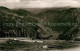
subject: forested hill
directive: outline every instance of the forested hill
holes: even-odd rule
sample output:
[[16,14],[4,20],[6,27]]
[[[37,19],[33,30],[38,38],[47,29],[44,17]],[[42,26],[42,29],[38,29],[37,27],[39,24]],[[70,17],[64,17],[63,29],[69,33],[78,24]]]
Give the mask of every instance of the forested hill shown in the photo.
[[[65,34],[68,32],[74,28],[77,23],[79,24],[79,19],[78,19],[80,15],[79,12],[80,14],[79,10],[80,10],[79,8],[67,8],[69,9],[64,8],[64,9],[62,8],[58,9],[60,8],[53,9],[55,8],[51,9],[53,8],[49,9],[44,10],[46,11],[40,10],[40,12],[36,14],[35,14],[29,11],[22,9],[16,9],[12,10],[2,6],[0,8],[0,37],[28,37],[34,39],[56,39],[61,36],[61,33],[63,36],[63,33],[65,38]],[[79,28],[79,25],[74,32],[73,30],[70,34],[72,37],[72,35],[76,35],[77,33],[77,28]],[[60,23],[62,23],[65,25],[60,25]],[[68,23],[70,24],[66,26],[65,23],[67,24]],[[67,35],[68,37],[69,33]],[[71,36],[70,38],[72,38]],[[25,24],[27,25],[24,25]],[[73,24],[75,25],[72,25]]]
[[[17,13],[16,12],[18,11],[14,12],[14,11],[9,9],[5,7],[0,7],[0,37],[29,37],[35,35],[37,30],[37,26],[33,24],[32,26],[30,23],[37,23],[38,21],[33,18],[31,18],[31,15],[26,16],[22,15],[22,16]],[[26,12],[28,11],[24,11]],[[27,13],[23,13],[25,14]],[[24,24],[25,24],[25,25],[24,26]]]
[[[36,15],[39,16],[41,18],[46,18],[44,22],[48,23],[46,22],[55,23],[77,23],[78,11],[76,8],[69,8],[71,9],[59,10],[61,9],[57,10],[59,9],[53,10],[55,9],[48,10],[44,12],[42,12]],[[62,31],[66,31],[67,27],[66,29],[66,26],[55,27],[51,26],[50,25],[51,28],[56,30],[59,31],[57,30]],[[69,27],[68,26],[68,28],[69,28]]]

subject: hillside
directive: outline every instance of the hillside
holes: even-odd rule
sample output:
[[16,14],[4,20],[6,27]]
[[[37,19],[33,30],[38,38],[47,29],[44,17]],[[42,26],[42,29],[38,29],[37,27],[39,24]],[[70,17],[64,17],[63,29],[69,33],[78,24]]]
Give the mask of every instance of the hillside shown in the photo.
[[[78,34],[74,32],[76,32],[76,31],[79,26],[75,28],[76,30],[74,31],[72,30],[75,30],[71,28],[74,28],[75,26],[79,21],[78,19],[80,15],[79,14],[80,12],[79,11],[80,9],[76,8],[66,8],[68,9],[64,8],[60,8],[59,10],[59,8],[53,9],[55,8],[47,9],[41,9],[37,11],[39,11],[38,13],[36,12],[38,14],[35,14],[29,11],[22,9],[14,9],[12,10],[5,7],[0,7],[0,37],[28,37],[34,39],[57,39],[59,37],[64,34],[63,38],[64,37],[65,37],[66,32],[67,34],[68,35],[70,34],[71,36],[75,34],[73,33]],[[68,32],[70,31],[70,33],[67,33]],[[62,25],[60,24],[63,23]]]
[[[15,13],[15,12],[13,12],[13,11],[7,8],[7,9],[5,9],[6,7],[0,7],[0,8],[4,8],[4,9],[0,9],[0,37],[28,37],[28,36],[32,36],[28,34],[31,34],[33,35],[36,34],[36,29],[37,29],[36,25],[31,25],[29,23],[36,23],[39,22],[33,18],[31,18],[30,16],[27,17],[27,16],[25,17],[25,16],[20,16],[20,15]],[[30,31],[32,31],[30,32]],[[8,10],[7,9],[8,9]]]
[[[62,11],[56,10],[48,10],[42,13],[37,14],[42,18],[46,18],[44,22],[49,23],[47,22],[54,23],[76,23],[77,21],[77,9],[75,8],[70,8],[72,9],[64,10],[60,10]],[[62,31],[67,27],[66,26],[58,27],[53,28],[55,27],[53,27],[54,25],[53,26],[49,25],[53,30],[57,30],[57,32],[59,28],[59,31]],[[66,30],[65,29],[65,31],[66,31]],[[62,30],[62,29],[63,29],[63,30]]]

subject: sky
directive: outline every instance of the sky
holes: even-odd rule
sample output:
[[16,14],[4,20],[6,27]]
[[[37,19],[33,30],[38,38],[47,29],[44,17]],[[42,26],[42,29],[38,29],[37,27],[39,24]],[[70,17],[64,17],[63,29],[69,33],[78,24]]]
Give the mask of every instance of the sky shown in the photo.
[[62,7],[67,6],[76,7],[80,7],[80,0],[0,0],[0,6],[4,6],[10,8],[44,8],[57,7]]

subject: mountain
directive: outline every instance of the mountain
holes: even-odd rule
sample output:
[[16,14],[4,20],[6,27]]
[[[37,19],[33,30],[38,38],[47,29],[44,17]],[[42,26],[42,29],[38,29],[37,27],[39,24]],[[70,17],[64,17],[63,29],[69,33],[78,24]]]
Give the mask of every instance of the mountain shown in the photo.
[[[77,12],[78,12],[76,8],[69,8],[71,9],[61,10],[56,10],[58,9],[54,10],[56,9],[51,9],[44,12],[42,12],[38,14],[36,15],[41,18],[45,18],[44,22],[48,23],[46,24],[51,23],[77,23],[77,14],[78,16]],[[67,31],[66,30],[66,26],[54,26],[48,25],[53,29],[54,31],[54,29],[58,31],[59,28],[59,31]],[[70,26],[69,25],[69,27],[70,27]],[[65,30],[64,30],[64,29],[65,29]]]
[[[36,15],[37,17],[40,17],[41,19],[44,19],[43,23],[44,22],[45,27],[50,27],[46,31],[49,32],[49,34],[53,34],[53,37],[57,38],[58,36],[59,35],[60,38],[59,38],[60,40],[64,40],[64,39],[69,40],[69,39],[72,39],[72,37],[75,37],[78,31],[79,32],[78,30],[80,30],[80,29],[77,28],[80,27],[80,26],[78,26],[76,27],[76,25],[79,25],[80,23],[79,21],[80,20],[80,14],[79,13],[80,13],[80,9],[79,8],[67,8],[67,9],[65,9],[63,8],[63,9],[60,8],[60,9],[59,8],[58,9],[56,8],[56,9],[49,9],[43,12],[41,12]],[[61,33],[56,33],[54,31],[56,31]],[[50,30],[52,29],[53,31]],[[69,32],[68,34],[67,32]],[[61,38],[62,36],[63,38]],[[47,31],[48,30],[48,31]],[[49,31],[50,31],[50,32]],[[52,33],[51,32],[52,32]],[[79,34],[80,35],[80,34]],[[57,36],[57,37],[56,37]],[[64,38],[65,37],[65,38]]]
[[26,10],[20,9],[15,9],[12,11],[19,15],[24,16],[29,16],[27,15],[31,16],[29,15],[33,16],[34,14],[33,13]]
[[0,6],[0,9],[5,10],[11,10],[7,8],[8,7]]
[[[70,34],[71,35],[75,34],[73,33],[78,34],[74,32],[77,32],[75,31],[74,30],[75,24],[80,23],[78,23],[80,19],[78,21],[78,19],[80,15],[79,12],[80,14],[80,9],[78,8],[51,8],[37,9],[29,10],[31,9],[9,9],[5,7],[2,7],[1,5],[0,10],[0,37],[29,37],[33,39],[56,39],[62,35],[64,34],[64,38],[66,33],[68,36]],[[71,32],[69,34],[67,32]]]
[[[5,7],[0,7],[0,37],[26,37],[30,36],[35,35],[37,30],[36,31],[37,27],[37,26],[33,24],[30,23],[37,23],[38,21],[31,17],[33,15],[30,14],[29,16],[21,15],[17,14],[19,13],[15,13],[18,11],[14,12],[14,11],[9,9]],[[25,12],[26,12],[28,11],[23,11]],[[20,10],[22,11],[24,10]],[[24,14],[25,14],[25,13],[24,12]],[[31,31],[31,32],[30,33],[30,31]]]

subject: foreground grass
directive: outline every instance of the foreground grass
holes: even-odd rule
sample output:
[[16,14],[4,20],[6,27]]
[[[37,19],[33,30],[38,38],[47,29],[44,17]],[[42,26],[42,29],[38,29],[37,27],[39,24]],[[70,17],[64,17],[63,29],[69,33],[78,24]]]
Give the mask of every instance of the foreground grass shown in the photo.
[[59,45],[58,49],[66,49],[76,47],[78,46],[76,42],[69,42],[65,41],[63,42],[59,42],[58,45]]
[[[5,43],[1,43],[0,45],[2,49],[3,50],[8,51],[12,50],[23,49],[24,51],[24,49],[28,51],[31,50],[31,51],[36,50],[40,51],[41,50],[43,50],[43,48],[39,48],[43,45],[53,46],[53,48],[48,48],[44,50],[58,49],[64,49],[76,47],[78,46],[76,45],[80,43],[78,42],[79,43],[73,42],[64,41],[60,42],[60,41],[53,43],[55,42],[49,43],[36,43],[24,42],[17,41],[11,40],[10,40]],[[40,50],[38,50],[38,49],[39,49]]]
[[4,49],[7,50],[15,49],[22,48],[26,48],[24,47],[29,48],[33,48],[34,47],[34,43],[24,42],[17,41],[11,40],[10,40],[5,43],[1,43],[0,45],[3,51]]

